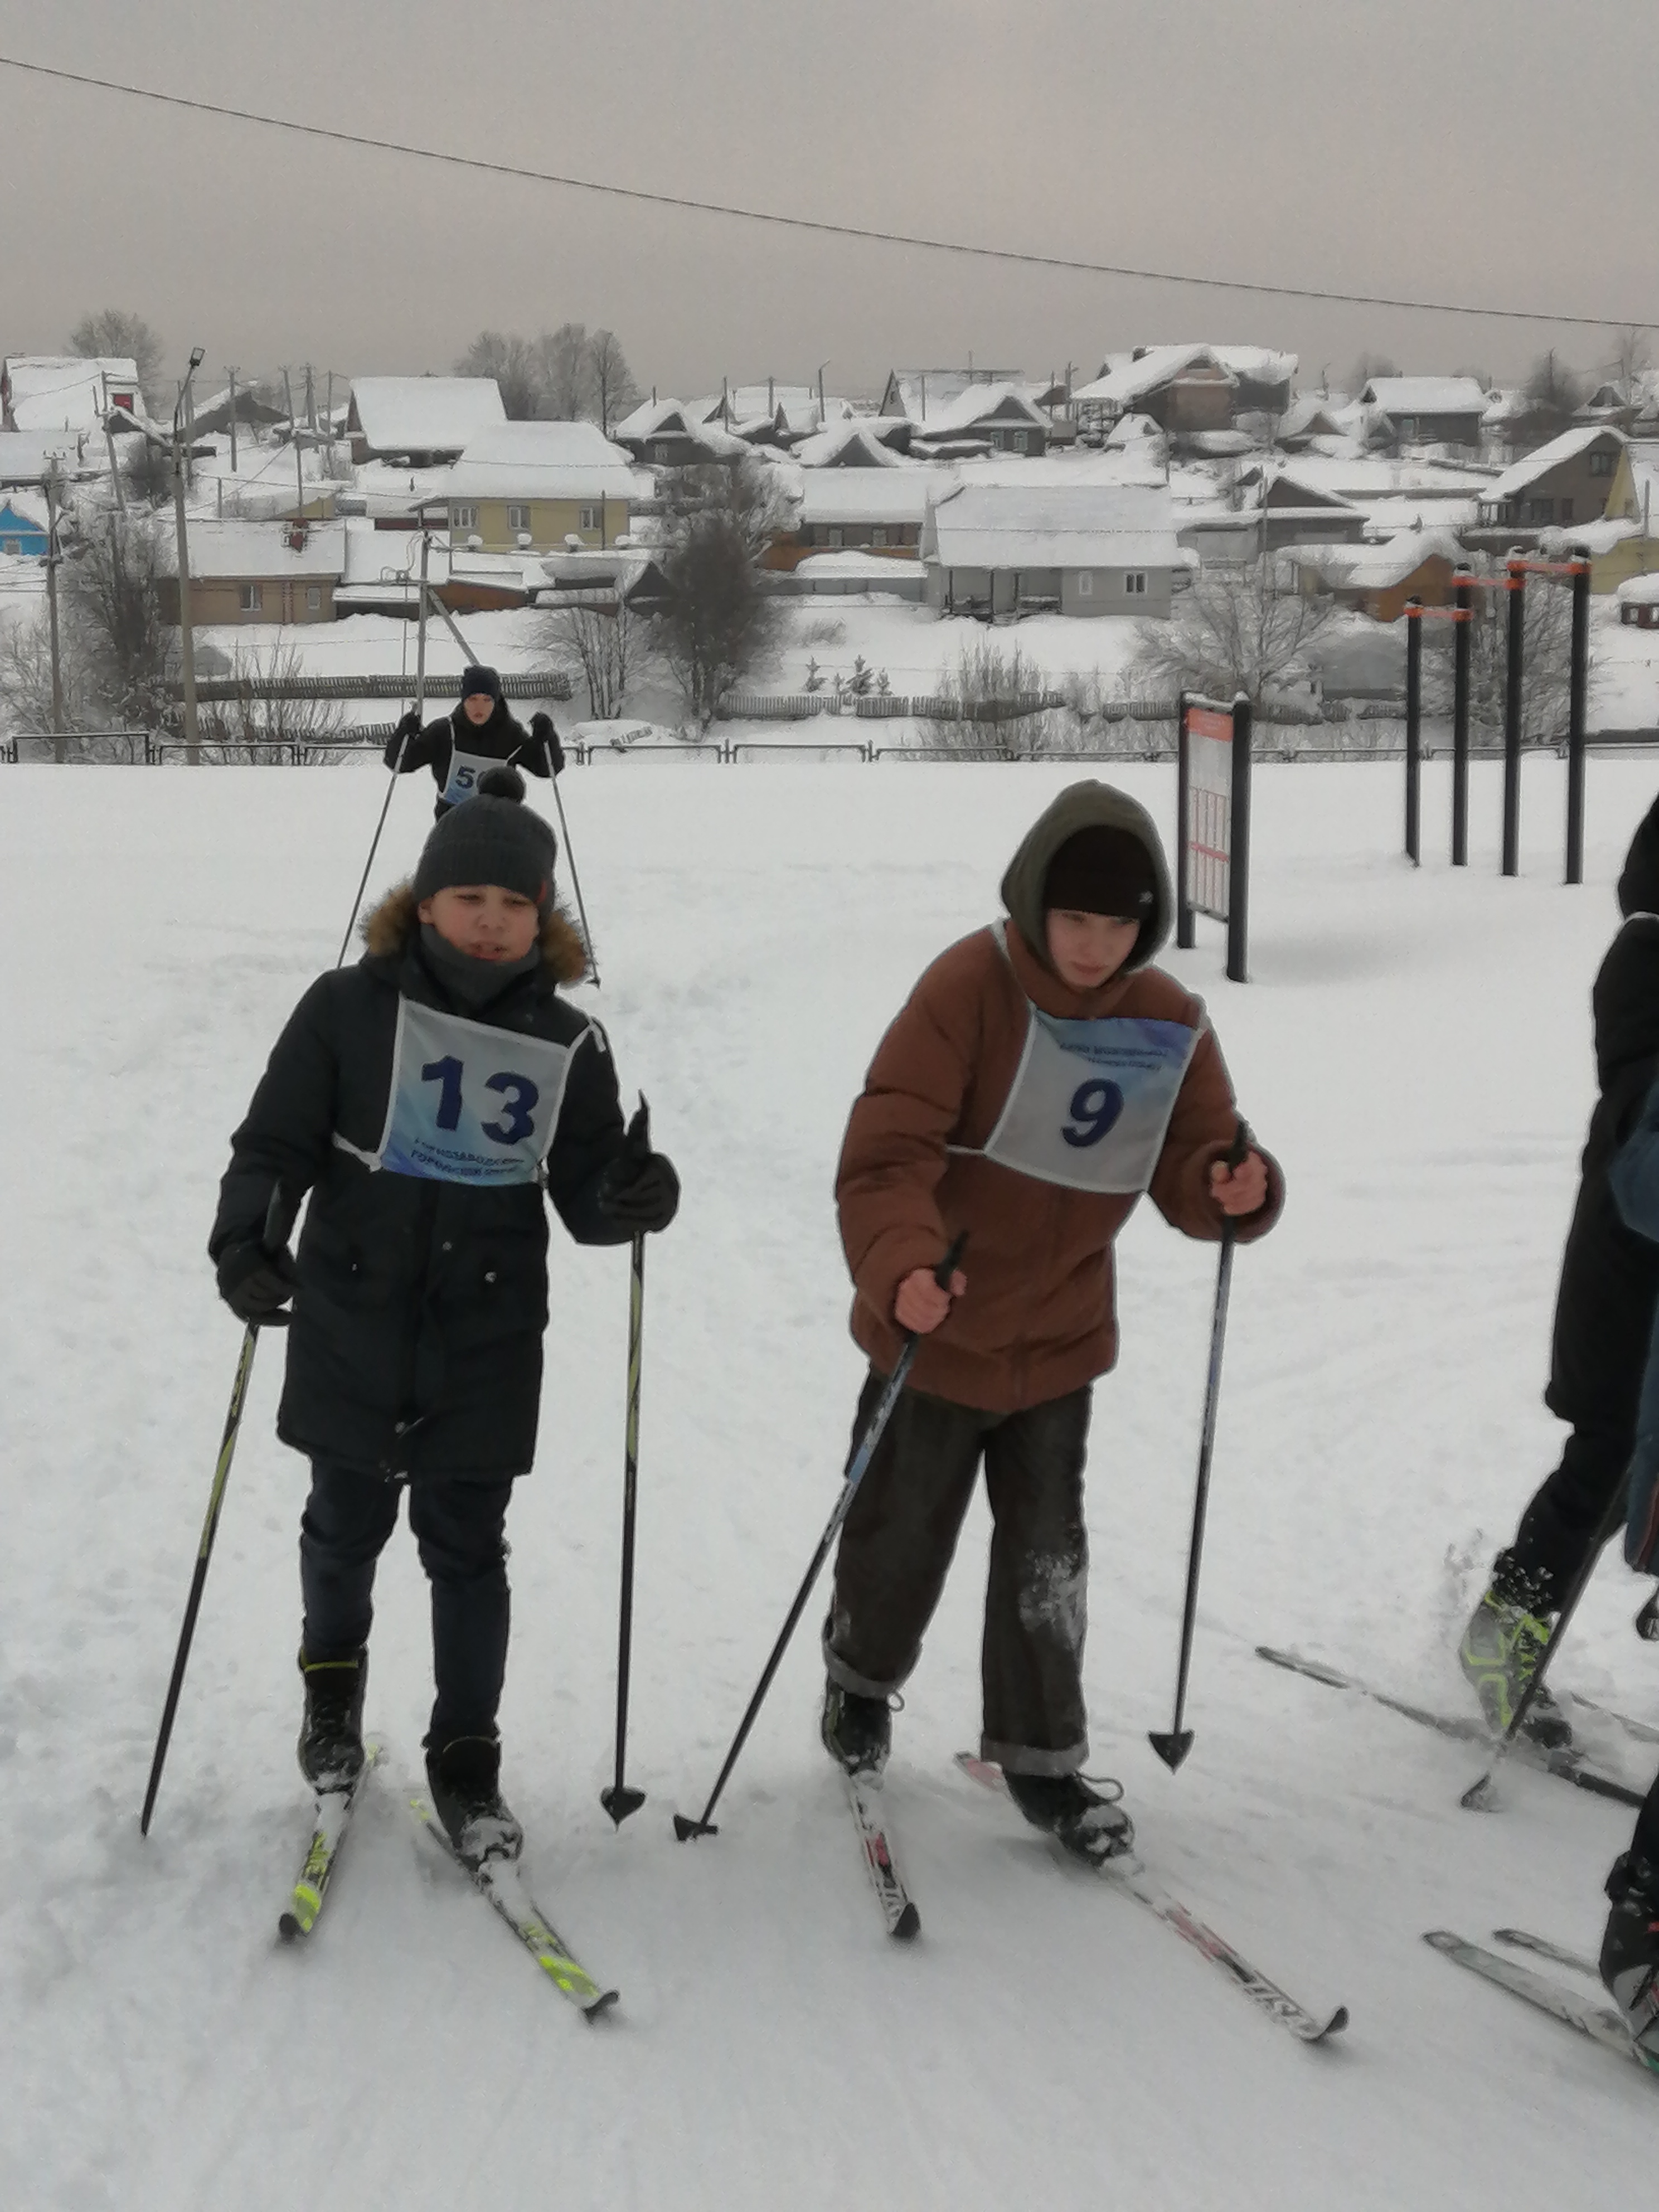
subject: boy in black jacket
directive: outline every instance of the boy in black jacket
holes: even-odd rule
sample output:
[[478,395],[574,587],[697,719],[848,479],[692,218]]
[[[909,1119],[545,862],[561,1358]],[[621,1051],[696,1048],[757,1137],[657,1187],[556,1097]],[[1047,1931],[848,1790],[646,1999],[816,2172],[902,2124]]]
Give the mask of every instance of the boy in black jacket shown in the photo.
[[[1630,1465],[1640,1390],[1659,1286],[1659,1249],[1625,1224],[1608,1185],[1613,1158],[1632,1129],[1659,1068],[1659,803],[1656,799],[1635,834],[1617,890],[1624,921],[1596,975],[1592,1000],[1599,1096],[1583,1155],[1581,1184],[1563,1258],[1546,1405],[1572,1426],[1560,1461],[1523,1512],[1514,1541],[1494,1561],[1492,1581],[1468,1622],[1459,1659],[1493,1730],[1502,1732],[1534,1672],[1561,1603],[1601,1530]],[[1545,1687],[1530,1708],[1524,1731],[1541,1743],[1558,1747],[1571,1739],[1567,1718]]]
[[565,757],[550,716],[542,710],[533,715],[527,732],[506,707],[499,672],[489,665],[472,665],[463,671],[460,701],[451,713],[423,726],[412,708],[398,721],[384,751],[385,765],[403,774],[429,767],[439,792],[434,818],[441,820],[451,806],[475,795],[480,779],[492,765],[507,763],[544,778],[563,770]]
[[[318,1790],[347,1787],[364,1762],[362,1723],[374,1564],[395,1523],[401,1485],[432,1590],[435,1699],[426,1742],[434,1806],[463,1856],[517,1853],[521,1832],[500,1796],[497,1717],[509,1629],[502,1525],[514,1481],[533,1462],[546,1318],[547,1196],[577,1242],[605,1245],[667,1227],[678,1205],[675,1172],[635,1127],[624,1133],[609,1044],[598,1024],[562,1000],[557,987],[585,972],[581,943],[553,901],[554,838],[511,769],[495,769],[467,805],[447,811],[428,837],[413,880],[390,893],[364,922],[365,957],[313,983],[280,1036],[234,1146],[210,1245],[222,1293],[240,1319],[269,1323],[293,1300],[278,1436],[312,1459],[313,1481],[301,1524],[303,1772]],[[312,1194],[297,1257],[264,1255],[260,1231],[278,1181],[289,1206]]]

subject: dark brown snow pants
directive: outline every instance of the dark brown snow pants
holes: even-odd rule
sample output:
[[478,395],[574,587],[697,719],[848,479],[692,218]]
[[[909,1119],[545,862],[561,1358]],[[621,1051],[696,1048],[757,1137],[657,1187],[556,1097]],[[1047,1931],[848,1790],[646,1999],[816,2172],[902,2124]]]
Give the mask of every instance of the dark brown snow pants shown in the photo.
[[[913,1671],[948,1571],[982,1461],[994,1524],[982,1642],[983,1732],[980,1753],[1012,1771],[1052,1776],[1074,1771],[1087,1757],[1086,1717],[1080,1674],[1086,1622],[1087,1541],[1081,1496],[1091,1395],[1089,1387],[1012,1415],[988,1413],[907,1389],[902,1395],[843,1524],[823,1649],[830,1680],[861,1695],[886,1696]],[[854,1437],[860,1437],[885,1381],[872,1372],[860,1396]]]

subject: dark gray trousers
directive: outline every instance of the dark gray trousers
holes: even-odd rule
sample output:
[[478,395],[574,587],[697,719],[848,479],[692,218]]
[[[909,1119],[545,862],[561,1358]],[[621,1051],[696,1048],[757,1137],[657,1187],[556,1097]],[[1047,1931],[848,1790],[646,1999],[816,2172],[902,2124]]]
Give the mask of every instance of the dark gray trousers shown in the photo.
[[[994,1524],[982,1641],[983,1756],[1015,1772],[1054,1776],[1076,1771],[1088,1756],[1081,1668],[1086,1626],[1087,1545],[1082,1494],[1091,1393],[1089,1388],[1011,1415],[986,1413],[908,1389],[902,1392],[843,1525],[823,1647],[830,1680],[862,1695],[886,1696],[913,1671],[945,1579],[982,1462]],[[885,1379],[872,1373],[860,1396],[854,1436],[860,1437]]]

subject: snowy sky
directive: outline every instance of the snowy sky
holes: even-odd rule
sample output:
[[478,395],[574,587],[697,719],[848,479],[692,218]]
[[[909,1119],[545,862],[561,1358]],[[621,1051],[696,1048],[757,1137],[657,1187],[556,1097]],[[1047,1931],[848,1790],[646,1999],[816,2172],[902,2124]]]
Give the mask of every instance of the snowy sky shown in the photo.
[[[1184,0],[1177,9],[1133,0],[645,0],[609,9],[571,0],[287,0],[280,12],[192,0],[0,0],[0,53],[352,130],[599,179],[852,222],[1196,273],[1605,316],[1610,325],[1659,316],[1659,234],[1645,218],[1645,146],[1659,89],[1659,54],[1638,0]],[[445,368],[483,325],[536,331],[568,319],[615,328],[642,384],[680,393],[770,374],[854,392],[878,388],[889,366],[978,361],[1043,374],[1135,343],[1203,337],[1282,345],[1337,380],[1368,347],[1412,369],[1477,368],[1512,377],[1549,343],[1585,366],[1610,356],[1607,331],[1264,299],[811,239],[311,141],[0,70],[8,141],[0,351],[55,349],[82,310],[118,301],[159,326],[175,368],[192,341],[246,368],[307,359],[346,373]]]

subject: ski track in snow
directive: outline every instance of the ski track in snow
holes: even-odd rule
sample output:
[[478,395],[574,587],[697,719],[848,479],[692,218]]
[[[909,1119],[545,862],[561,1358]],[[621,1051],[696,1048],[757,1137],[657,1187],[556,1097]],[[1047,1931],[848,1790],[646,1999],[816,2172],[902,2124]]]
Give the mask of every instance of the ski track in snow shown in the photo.
[[[1451,1641],[1488,1559],[1559,1446],[1540,1400],[1557,1267],[1591,1093],[1588,990],[1617,919],[1610,886],[1655,778],[1647,763],[1590,767],[1588,888],[1559,889],[1562,769],[1528,761],[1522,881],[1497,879],[1498,772],[1474,771],[1474,867],[1445,866],[1446,771],[1425,775],[1426,866],[1399,860],[1397,764],[1259,769],[1251,987],[1224,981],[1218,929],[1167,963],[1209,1000],[1248,1115],[1287,1169],[1285,1220],[1236,1268],[1191,1707],[1197,1747],[1177,1778],[1145,1744],[1169,1717],[1215,1257],[1139,1212],[1121,1243],[1123,1363],[1097,1392],[1090,1478],[1091,1763],[1121,1774],[1150,1863],[1167,1884],[1311,2007],[1346,1999],[1354,2026],[1336,2048],[1301,2051],[1143,1911],[1073,1869],[950,1769],[975,1740],[985,1521],[977,1510],[897,1728],[887,1798],[925,1933],[903,1950],[883,1936],[836,1780],[815,1741],[817,1611],[810,1611],[706,1841],[676,1845],[668,1814],[699,1809],[836,1493],[859,1378],[830,1192],[842,1121],[880,1031],[929,957],[990,915],[1015,837],[1075,768],[613,766],[562,786],[605,981],[592,1003],[686,1189],[648,1271],[630,1777],[650,1798],[619,1834],[597,1803],[611,1764],[627,1310],[626,1256],[556,1243],[541,1455],[510,1514],[515,1607],[504,1771],[544,1908],[623,2006],[585,2029],[404,1809],[429,1696],[424,1582],[402,1532],[382,1563],[369,1723],[387,1744],[310,1946],[274,1940],[310,1812],[293,1765],[301,1462],[272,1437],[283,1346],[263,1343],[152,1836],[136,1821],[239,1344],[202,1254],[229,1133],[292,1002],[334,955],[383,790],[362,773],[8,769],[0,913],[28,955],[8,972],[0,1643],[0,2009],[8,2051],[0,2201],[28,2212],[259,2211],[310,2200],[418,2207],[980,2208],[1030,2195],[1160,2208],[1490,2206],[1643,2187],[1651,2176],[1652,2085],[1430,1954],[1419,1931],[1519,1923],[1592,1947],[1626,1812],[1516,1771],[1498,1818],[1458,1808],[1478,1755],[1254,1659],[1256,1641],[1291,1645],[1431,1704],[1462,1710]],[[1589,1594],[1562,1679],[1651,1718],[1655,1660],[1628,1628],[1644,1589],[1611,1559]],[[409,868],[430,818],[424,778],[397,793],[373,885]],[[1170,822],[1171,774],[1108,769]],[[1644,1785],[1651,1755],[1602,1732],[1603,1757]]]

